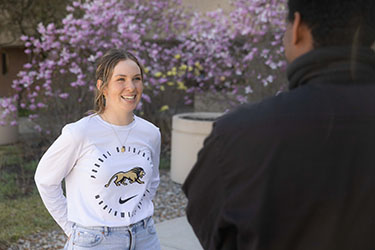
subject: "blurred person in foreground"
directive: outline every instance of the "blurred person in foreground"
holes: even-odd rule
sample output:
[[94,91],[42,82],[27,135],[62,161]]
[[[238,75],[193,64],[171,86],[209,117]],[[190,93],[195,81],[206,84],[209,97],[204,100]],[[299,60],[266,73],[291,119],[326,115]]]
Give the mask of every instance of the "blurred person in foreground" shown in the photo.
[[187,217],[204,249],[214,249],[331,250],[358,250],[375,249],[375,55],[371,48],[375,39],[375,0],[288,0],[287,27],[284,38],[285,55],[289,63],[287,74],[289,82],[289,91],[257,103],[242,106],[219,119],[199,154],[197,162],[183,185],[183,189],[188,198]]
[[[43,202],[52,216],[69,238],[64,249],[92,249],[105,250],[109,249],[160,250],[160,244],[156,233],[153,218],[154,207],[152,201],[159,183],[160,132],[158,128],[149,122],[137,116],[133,113],[140,101],[143,91],[143,82],[144,78],[143,69],[137,58],[130,52],[113,48],[100,58],[96,71],[96,85],[95,108],[94,113],[64,127],[61,134],[45,153],[39,163],[35,175],[35,181]],[[66,185],[66,198],[63,194],[61,183],[64,178]]]

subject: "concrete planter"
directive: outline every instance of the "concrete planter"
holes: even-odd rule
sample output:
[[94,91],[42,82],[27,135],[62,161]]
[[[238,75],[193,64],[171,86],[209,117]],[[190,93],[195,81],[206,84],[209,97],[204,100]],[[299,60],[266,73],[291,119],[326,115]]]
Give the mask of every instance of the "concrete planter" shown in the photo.
[[[9,123],[9,121],[5,121],[8,123],[5,125],[0,125],[0,145],[4,145],[13,143],[17,142],[18,138],[18,125],[12,126]],[[0,112],[3,112],[2,108],[0,106]],[[1,103],[1,99],[0,97],[0,101]]]
[[4,145],[13,143],[17,142],[18,138],[18,126],[12,126],[8,125],[2,126],[0,124],[0,145]]
[[171,179],[175,182],[182,184],[186,178],[197,159],[197,154],[202,147],[205,139],[210,133],[212,129],[212,125],[214,120],[219,117],[223,113],[209,112],[201,112],[197,113],[184,113],[173,116],[172,123],[171,161]]

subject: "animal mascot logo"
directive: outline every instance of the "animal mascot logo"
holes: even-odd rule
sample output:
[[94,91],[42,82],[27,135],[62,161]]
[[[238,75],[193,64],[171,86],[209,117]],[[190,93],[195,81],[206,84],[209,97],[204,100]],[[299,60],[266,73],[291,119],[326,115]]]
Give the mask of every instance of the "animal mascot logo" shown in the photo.
[[[113,175],[105,186],[107,188],[111,184],[112,180],[116,186],[125,185],[132,184],[135,182],[139,183],[140,184],[144,184],[144,182],[140,179],[144,177],[145,173],[143,169],[139,167],[137,167],[125,172],[123,172],[121,171]],[[128,183],[126,183],[126,180],[128,180]]]

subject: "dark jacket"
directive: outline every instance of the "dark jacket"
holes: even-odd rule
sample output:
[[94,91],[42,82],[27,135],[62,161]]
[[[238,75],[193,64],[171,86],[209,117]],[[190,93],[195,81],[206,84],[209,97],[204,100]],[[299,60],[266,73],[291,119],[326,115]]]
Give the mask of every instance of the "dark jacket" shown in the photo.
[[358,250],[375,249],[375,56],[373,51],[363,48],[354,52],[347,48],[327,48],[314,50],[298,58],[289,66],[287,71],[290,87],[289,91],[256,104],[242,106],[218,120],[198,156],[198,160],[183,186],[184,191],[188,198],[187,216],[204,249],[216,249],[329,250]]

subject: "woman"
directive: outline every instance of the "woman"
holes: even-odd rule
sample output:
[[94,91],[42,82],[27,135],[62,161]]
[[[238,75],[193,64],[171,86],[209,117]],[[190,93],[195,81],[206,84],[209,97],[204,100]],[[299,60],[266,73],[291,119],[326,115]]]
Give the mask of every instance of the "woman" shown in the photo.
[[[160,249],[160,244],[156,234],[152,217],[154,208],[152,201],[159,183],[159,177],[160,133],[157,127],[143,119],[134,115],[133,112],[141,98],[143,90],[143,69],[135,56],[128,52],[119,50],[111,50],[102,57],[96,70],[97,90],[95,101],[95,113],[76,122],[67,125],[63,128],[62,133],[47,151],[39,162],[35,176],[35,180],[40,194],[45,205],[52,216],[69,237],[64,249]],[[66,198],[63,194],[61,183],[64,178],[66,185]]]

